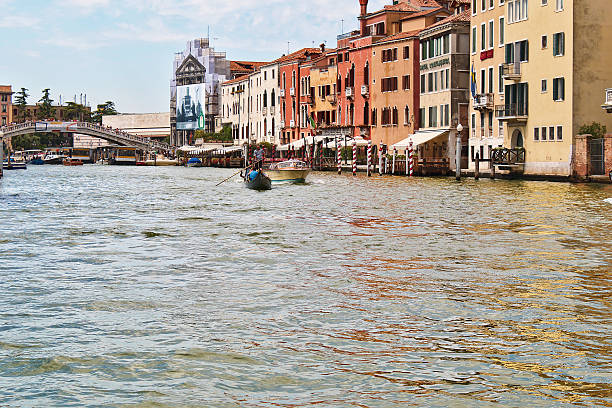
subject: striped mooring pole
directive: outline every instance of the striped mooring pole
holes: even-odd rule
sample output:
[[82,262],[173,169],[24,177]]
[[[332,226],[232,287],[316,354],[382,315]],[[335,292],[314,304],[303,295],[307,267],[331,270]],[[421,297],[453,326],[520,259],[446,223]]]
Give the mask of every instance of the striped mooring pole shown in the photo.
[[410,140],[409,145],[409,175],[411,178],[414,174],[414,169],[413,150],[413,145],[412,140]]
[[367,176],[370,177],[371,175],[372,154],[372,144],[371,139],[369,142],[368,140],[367,155]]
[[384,150],[383,149],[383,145],[381,144],[378,150],[379,171],[379,175],[382,175],[383,173],[383,154]]
[[355,140],[353,140],[352,146],[353,150],[353,154],[352,167],[353,176],[356,176],[357,174],[357,145]]
[[396,165],[397,149],[398,148],[394,147],[392,159],[392,175],[395,175]]
[[337,166],[338,174],[340,175],[342,171],[341,166],[341,146],[338,140],[339,139],[336,139],[337,161]]
[[405,175],[408,176],[409,174],[409,149],[407,146],[405,149]]

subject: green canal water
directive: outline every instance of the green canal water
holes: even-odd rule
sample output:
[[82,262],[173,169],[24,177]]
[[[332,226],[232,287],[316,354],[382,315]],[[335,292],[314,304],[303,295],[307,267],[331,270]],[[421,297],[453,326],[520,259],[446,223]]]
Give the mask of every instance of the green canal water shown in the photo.
[[7,172],[0,182],[0,407],[408,407],[518,407],[612,406],[612,203],[612,186],[513,181],[385,178],[313,173],[307,185],[285,185],[263,193],[246,190],[239,181],[214,186],[232,170],[172,168],[31,166],[27,171]]

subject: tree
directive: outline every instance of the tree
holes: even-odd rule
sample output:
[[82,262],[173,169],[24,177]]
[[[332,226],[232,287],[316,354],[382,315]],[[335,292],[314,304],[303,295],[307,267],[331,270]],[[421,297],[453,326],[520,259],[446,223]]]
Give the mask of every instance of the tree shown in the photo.
[[27,94],[28,89],[22,87],[20,91],[16,93],[15,102],[15,104],[18,108],[18,117],[20,116],[22,117],[22,121],[25,123],[27,110],[26,111],[27,103],[27,99],[29,96],[28,92]]
[[54,118],[55,114],[55,109],[52,105],[53,101],[49,95],[51,89],[47,88],[42,91],[42,98],[38,101],[39,105],[37,114],[37,118],[41,120],[43,119]]
[[594,139],[595,138],[603,138],[607,131],[607,127],[597,122],[593,122],[589,125],[582,125],[579,129],[578,133],[583,135],[588,134],[592,135]]
[[67,102],[66,107],[64,111],[65,115],[64,115],[66,120],[91,121],[91,113],[84,105],[71,102]]
[[117,115],[118,113],[116,109],[114,102],[110,101],[106,101],[105,103],[97,105],[97,109],[92,115],[92,120],[98,124],[102,124],[102,116]]

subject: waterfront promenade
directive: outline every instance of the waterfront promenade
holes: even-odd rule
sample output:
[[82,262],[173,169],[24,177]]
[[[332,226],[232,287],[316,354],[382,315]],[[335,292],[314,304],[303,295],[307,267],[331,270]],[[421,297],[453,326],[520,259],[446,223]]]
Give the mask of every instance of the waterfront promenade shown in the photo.
[[605,185],[441,178],[367,177],[314,172],[306,185],[284,185],[263,194],[247,190],[238,180],[216,187],[233,169],[90,166],[34,166],[24,172],[8,172],[0,184],[0,307],[2,311],[2,338],[0,342],[0,406],[144,406],[269,407],[273,406],[378,407],[434,406],[522,406],[557,407],[610,405],[612,351],[609,345],[612,246],[609,241],[612,186]]

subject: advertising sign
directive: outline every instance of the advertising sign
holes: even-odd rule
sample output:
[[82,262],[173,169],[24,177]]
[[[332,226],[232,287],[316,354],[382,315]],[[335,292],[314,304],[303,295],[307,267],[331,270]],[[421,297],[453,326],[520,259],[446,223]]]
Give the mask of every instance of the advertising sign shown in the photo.
[[205,125],[204,116],[205,118],[205,84],[195,84],[177,87],[176,112],[177,130],[187,130],[204,129]]

